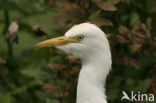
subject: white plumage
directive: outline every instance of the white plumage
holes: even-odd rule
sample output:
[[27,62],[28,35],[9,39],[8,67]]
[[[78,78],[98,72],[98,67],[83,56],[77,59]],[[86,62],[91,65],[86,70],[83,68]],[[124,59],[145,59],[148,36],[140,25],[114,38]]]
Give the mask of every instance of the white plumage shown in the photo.
[[[105,88],[104,88],[107,75],[108,75],[109,71],[111,68],[111,62],[112,64],[111,57],[110,48],[109,43],[105,34],[102,30],[95,25],[93,24],[87,23],[84,23],[74,26],[69,30],[65,33],[65,37],[62,38],[72,38],[72,41],[68,42],[64,40],[64,42],[62,42],[58,45],[54,44],[56,43],[56,39],[52,39],[44,41],[38,44],[37,46],[42,47],[48,47],[57,45],[56,46],[56,47],[66,52],[67,53],[74,55],[76,57],[81,59],[82,63],[82,67],[80,71],[78,82],[77,91],[77,103],[107,103],[105,92]],[[74,41],[73,38],[77,38],[79,35],[83,35],[84,37],[85,38],[80,38],[79,42]],[[53,42],[50,41],[55,41],[55,43]]]

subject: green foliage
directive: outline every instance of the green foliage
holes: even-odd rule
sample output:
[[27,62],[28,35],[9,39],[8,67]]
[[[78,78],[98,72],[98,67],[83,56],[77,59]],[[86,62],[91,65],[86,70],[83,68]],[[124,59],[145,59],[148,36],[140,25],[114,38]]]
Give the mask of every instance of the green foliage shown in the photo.
[[34,46],[38,43],[43,40],[63,35],[69,28],[75,24],[86,22],[90,22],[97,25],[108,34],[108,37],[110,41],[113,61],[112,70],[107,79],[106,88],[106,94],[107,94],[109,103],[120,103],[123,90],[128,92],[133,91],[139,91],[143,93],[156,93],[156,36],[155,31],[156,11],[155,7],[156,3],[154,0],[0,0],[0,103],[75,103],[77,78],[81,65],[81,61],[54,48],[43,49],[39,49]]
[[0,95],[0,102],[3,103],[11,103],[11,98],[10,94],[6,94],[5,92],[1,92]]

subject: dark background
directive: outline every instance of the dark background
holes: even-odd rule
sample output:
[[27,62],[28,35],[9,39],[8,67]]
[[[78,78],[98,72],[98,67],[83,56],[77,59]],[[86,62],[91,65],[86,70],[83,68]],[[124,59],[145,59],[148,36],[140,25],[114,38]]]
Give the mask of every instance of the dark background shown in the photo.
[[[126,91],[129,95],[131,91],[145,93],[151,93],[156,94],[156,0],[0,0],[0,103],[75,103],[77,79],[81,65],[81,61],[73,57],[53,48],[48,48],[40,49],[35,47],[36,44],[41,41],[46,39],[63,35],[72,25],[84,22],[90,22],[96,24],[107,34],[110,42],[113,62],[112,69],[107,79],[106,89],[106,93],[109,103],[121,103],[122,91]],[[149,103],[144,101],[136,103]]]

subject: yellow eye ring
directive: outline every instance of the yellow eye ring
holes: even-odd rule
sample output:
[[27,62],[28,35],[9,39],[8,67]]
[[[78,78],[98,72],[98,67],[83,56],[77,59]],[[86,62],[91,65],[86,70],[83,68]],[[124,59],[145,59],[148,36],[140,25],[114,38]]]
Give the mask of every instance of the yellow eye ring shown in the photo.
[[84,39],[84,35],[79,35],[75,38],[77,38],[77,40],[82,41]]

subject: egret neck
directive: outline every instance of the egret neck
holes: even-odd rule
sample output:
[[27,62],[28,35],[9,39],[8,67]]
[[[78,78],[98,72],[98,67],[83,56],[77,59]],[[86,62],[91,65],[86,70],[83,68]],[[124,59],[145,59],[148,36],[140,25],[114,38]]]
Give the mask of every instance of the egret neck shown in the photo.
[[77,103],[107,103],[106,99],[105,90],[104,85],[105,87],[105,81],[111,67],[111,56],[110,51],[100,51],[99,53],[95,53],[95,55],[93,55],[88,59],[90,60],[83,61],[82,59],[82,67],[79,76],[77,90]]

